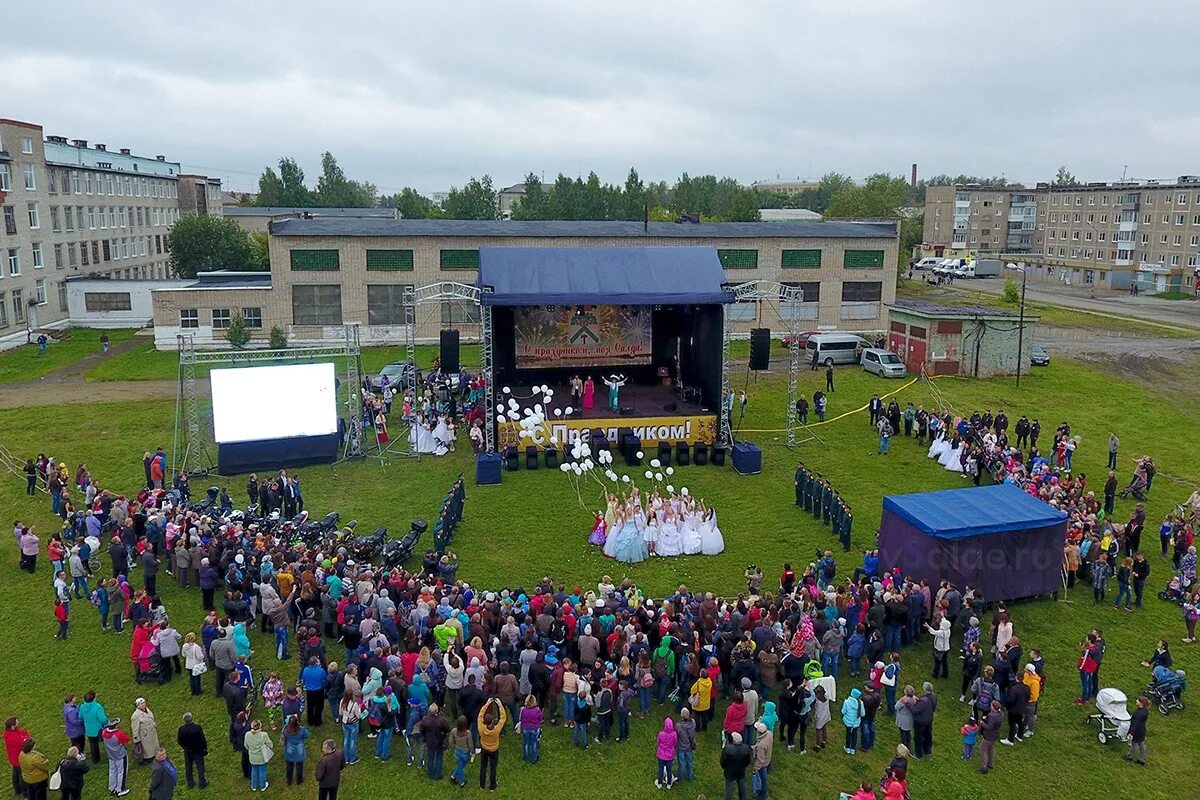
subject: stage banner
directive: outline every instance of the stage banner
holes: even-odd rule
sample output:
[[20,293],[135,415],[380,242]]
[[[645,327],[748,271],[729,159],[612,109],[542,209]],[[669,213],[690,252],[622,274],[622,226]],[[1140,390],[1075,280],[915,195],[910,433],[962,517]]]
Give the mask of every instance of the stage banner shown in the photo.
[[619,446],[617,438],[619,428],[628,428],[640,438],[644,447],[656,446],[659,441],[675,442],[684,441],[691,445],[700,442],[713,443],[716,437],[717,418],[713,415],[695,415],[646,418],[633,417],[594,419],[577,419],[548,421],[531,439],[520,439],[520,424],[506,421],[500,423],[500,442],[522,447],[532,444],[542,447],[548,446],[553,435],[561,451],[566,443],[573,441],[585,431],[598,429],[604,431],[614,450]]
[[565,306],[549,310],[545,307],[521,307],[516,310],[515,327],[515,354],[517,368],[539,368],[623,365],[643,365],[651,363],[651,311],[650,307],[600,305],[596,306]]

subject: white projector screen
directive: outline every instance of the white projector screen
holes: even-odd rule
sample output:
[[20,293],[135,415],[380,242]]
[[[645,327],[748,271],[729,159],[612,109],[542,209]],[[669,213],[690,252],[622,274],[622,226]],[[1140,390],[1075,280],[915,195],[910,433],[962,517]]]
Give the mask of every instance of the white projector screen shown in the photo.
[[215,441],[219,444],[274,439],[326,435],[336,433],[338,421],[334,363],[318,363],[294,365],[223,369],[212,370],[210,378],[212,396]]

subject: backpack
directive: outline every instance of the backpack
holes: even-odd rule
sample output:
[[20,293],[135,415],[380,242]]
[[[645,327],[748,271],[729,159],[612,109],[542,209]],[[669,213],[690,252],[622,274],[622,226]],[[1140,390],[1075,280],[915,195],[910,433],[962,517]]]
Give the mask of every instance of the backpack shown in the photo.
[[667,659],[656,654],[654,655],[652,666],[652,671],[655,678],[662,678],[667,676]]
[[102,588],[98,588],[92,591],[90,598],[91,603],[98,607],[102,604],[101,595]]
[[997,687],[995,683],[981,680],[980,682],[979,691],[976,701],[976,706],[982,709],[990,707],[992,701]]

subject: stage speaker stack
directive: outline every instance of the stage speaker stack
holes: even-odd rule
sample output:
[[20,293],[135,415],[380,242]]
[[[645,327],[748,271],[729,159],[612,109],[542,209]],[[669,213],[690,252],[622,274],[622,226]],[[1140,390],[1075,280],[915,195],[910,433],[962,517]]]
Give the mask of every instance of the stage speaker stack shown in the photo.
[[440,357],[442,372],[447,375],[457,374],[460,370],[460,343],[459,330],[441,330],[440,335]]
[[771,331],[766,328],[755,328],[750,330],[750,369],[757,371],[768,369],[770,357]]
[[732,457],[734,470],[741,475],[751,475],[761,473],[762,465],[762,452],[757,446],[745,442],[735,443],[732,449]]

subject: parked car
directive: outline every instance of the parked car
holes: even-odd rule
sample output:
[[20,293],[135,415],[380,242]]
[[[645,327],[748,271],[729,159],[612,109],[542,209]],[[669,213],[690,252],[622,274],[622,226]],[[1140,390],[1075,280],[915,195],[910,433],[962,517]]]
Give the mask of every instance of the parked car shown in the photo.
[[415,383],[419,384],[422,380],[422,370],[411,362],[393,362],[386,365],[376,374],[369,378],[370,388],[375,391],[380,391],[382,387],[382,379],[386,375],[391,386],[400,387],[406,385],[408,372],[412,370],[415,374]]
[[1050,357],[1044,348],[1039,344],[1033,344],[1031,349],[1030,364],[1033,366],[1049,366],[1050,362]]
[[919,271],[931,270],[940,265],[943,259],[936,257],[924,257],[917,262],[914,266],[914,270]]
[[871,345],[859,335],[844,333],[827,333],[823,332],[810,335],[806,343],[806,358],[811,362],[815,352],[818,363],[827,365],[840,364],[853,364],[858,363],[861,352]]
[[897,355],[885,349],[879,348],[867,348],[862,351],[861,364],[863,370],[881,377],[905,377],[907,373],[905,365]]
[[794,343],[802,352],[806,347],[809,338],[819,333],[818,331],[806,331],[798,334],[794,339],[790,336],[785,336],[782,341],[785,347],[789,347]]
[[976,278],[997,277],[1001,275],[1003,267],[1002,262],[998,259],[976,259],[956,268],[953,272],[954,278]]

